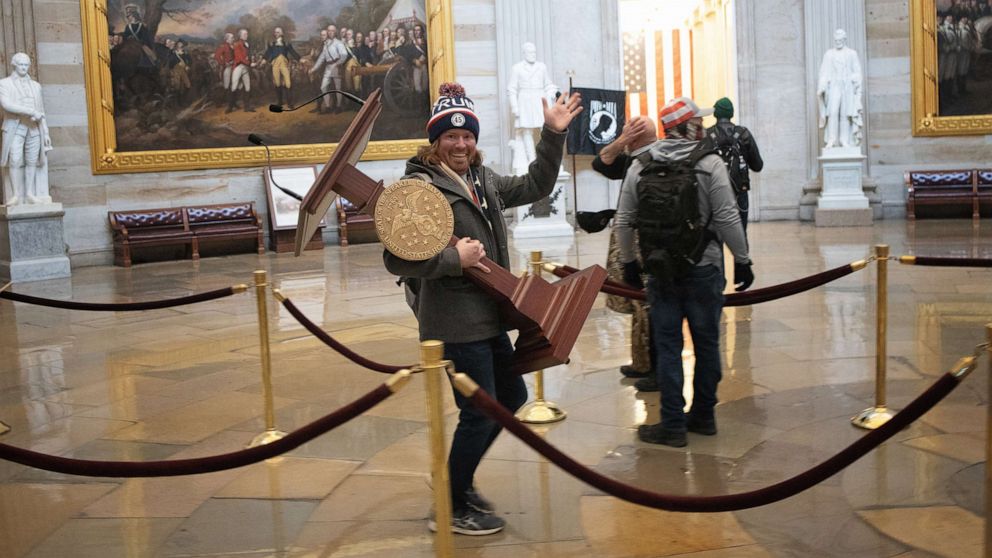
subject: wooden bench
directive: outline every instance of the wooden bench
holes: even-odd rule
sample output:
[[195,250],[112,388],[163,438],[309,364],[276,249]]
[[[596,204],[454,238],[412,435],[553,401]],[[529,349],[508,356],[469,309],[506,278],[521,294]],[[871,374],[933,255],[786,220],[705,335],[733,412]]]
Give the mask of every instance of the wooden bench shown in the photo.
[[253,202],[182,207],[121,211],[109,211],[108,216],[113,233],[115,265],[130,267],[132,263],[132,252],[135,247],[168,246],[188,246],[193,260],[199,260],[201,242],[250,239],[260,255],[264,253],[263,232],[260,220]]
[[979,218],[983,212],[983,207],[989,210],[986,214],[992,213],[992,169],[986,170],[973,170],[911,171],[905,173],[905,182],[908,191],[907,206],[907,217],[914,220],[917,216],[917,208],[922,205],[943,207],[947,209],[945,216],[959,215],[963,216],[969,213],[974,218]]
[[194,236],[195,246],[197,252],[204,241],[209,242],[227,240],[249,239],[253,241],[259,254],[265,253],[261,220],[255,209],[255,204],[252,202],[203,205],[199,206],[189,206],[184,209],[190,229]]
[[339,227],[339,245],[344,246],[351,244],[379,242],[375,227],[374,218],[361,212],[345,198],[338,196],[336,202]]
[[130,268],[132,261],[132,251],[135,247],[176,245],[181,246],[190,246],[194,261],[199,257],[195,238],[191,230],[183,208],[163,208],[155,209],[120,211],[109,211],[108,216],[113,233],[114,247],[114,264]]

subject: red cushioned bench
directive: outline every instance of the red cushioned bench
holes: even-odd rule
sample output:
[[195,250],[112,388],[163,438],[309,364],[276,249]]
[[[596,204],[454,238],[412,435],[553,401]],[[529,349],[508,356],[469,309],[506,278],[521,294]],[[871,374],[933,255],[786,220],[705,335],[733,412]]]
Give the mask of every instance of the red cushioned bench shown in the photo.
[[115,265],[130,267],[132,262],[132,252],[134,248],[152,246],[188,246],[194,260],[199,258],[195,239],[188,222],[183,208],[167,208],[123,211],[109,211],[108,216],[113,233]]
[[190,229],[194,237],[194,243],[197,253],[204,242],[244,239],[250,239],[254,241],[256,250],[260,254],[264,254],[263,231],[260,218],[256,211],[254,201],[239,203],[216,204],[197,206],[189,206],[184,209]]

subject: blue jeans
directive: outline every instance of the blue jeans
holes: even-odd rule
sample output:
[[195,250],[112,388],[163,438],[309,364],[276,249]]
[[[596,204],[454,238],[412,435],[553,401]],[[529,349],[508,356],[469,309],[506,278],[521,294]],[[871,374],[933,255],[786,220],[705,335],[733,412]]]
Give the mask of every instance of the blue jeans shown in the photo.
[[[506,332],[495,337],[477,342],[445,344],[445,359],[453,361],[456,371],[466,373],[484,390],[513,413],[527,401],[527,389],[522,377],[509,371],[513,353],[513,347]],[[455,400],[460,411],[458,424],[454,433],[448,462],[453,509],[461,510],[466,507],[464,495],[473,485],[474,474],[485,453],[495,440],[501,429],[497,424],[489,419],[453,387]]]
[[688,321],[696,359],[693,384],[694,396],[690,414],[699,419],[711,419],[717,402],[717,387],[722,375],[719,342],[719,326],[724,300],[723,289],[726,283],[720,268],[710,265],[694,267],[687,277],[677,279],[670,284],[664,284],[650,277],[648,284],[648,297],[656,358],[655,369],[661,393],[661,423],[663,428],[679,431],[687,430],[687,418],[684,412],[685,400],[683,396],[684,376],[682,361],[683,340],[682,325],[684,317]]

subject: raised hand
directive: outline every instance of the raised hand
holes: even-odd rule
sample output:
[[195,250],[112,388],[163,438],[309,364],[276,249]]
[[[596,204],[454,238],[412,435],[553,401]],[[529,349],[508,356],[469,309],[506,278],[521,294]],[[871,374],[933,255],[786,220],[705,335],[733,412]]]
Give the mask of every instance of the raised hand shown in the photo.
[[632,142],[645,133],[648,127],[648,121],[647,117],[637,116],[629,120],[624,127],[620,135],[616,141],[621,143],[621,145],[626,146],[630,145]]
[[583,110],[581,103],[581,96],[577,93],[570,93],[567,95],[562,95],[549,106],[547,99],[542,98],[542,102],[546,126],[555,131],[560,133],[565,131],[573,118]]

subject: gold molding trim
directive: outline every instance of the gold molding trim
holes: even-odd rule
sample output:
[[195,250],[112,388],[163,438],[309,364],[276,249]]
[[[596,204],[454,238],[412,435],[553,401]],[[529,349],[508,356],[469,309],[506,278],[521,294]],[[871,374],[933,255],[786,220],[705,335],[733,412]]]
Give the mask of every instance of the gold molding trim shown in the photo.
[[[110,53],[107,22],[107,0],[81,0],[84,70],[88,112],[91,167],[93,174],[108,174],[247,167],[265,165],[265,149],[258,147],[119,152],[117,148],[110,66]],[[436,54],[432,57],[429,72],[429,84],[437,84],[454,79],[453,32],[450,0],[426,0],[428,48]],[[326,162],[338,145],[329,143],[270,147],[273,164],[313,164]],[[370,142],[360,160],[379,160],[404,159],[414,155],[419,147],[426,144],[426,139]],[[437,94],[435,90],[430,92],[433,101]]]
[[912,116],[912,135],[918,136],[986,135],[992,133],[992,114],[980,115],[943,117],[938,115],[938,99],[937,36],[936,7],[935,0],[911,0],[910,10]]

